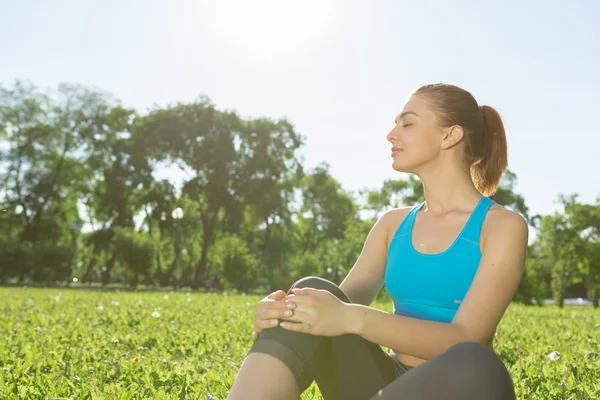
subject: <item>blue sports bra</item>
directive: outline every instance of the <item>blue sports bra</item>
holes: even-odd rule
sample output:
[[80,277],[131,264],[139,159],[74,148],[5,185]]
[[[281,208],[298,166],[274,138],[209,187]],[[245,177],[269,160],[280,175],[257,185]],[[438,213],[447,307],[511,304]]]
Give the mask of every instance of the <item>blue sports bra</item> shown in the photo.
[[473,280],[481,259],[480,242],[480,232],[487,212],[495,201],[483,195],[459,235],[446,251],[435,254],[426,254],[418,252],[412,245],[412,231],[417,213],[424,206],[424,202],[414,207],[407,215],[395,233],[389,246],[387,257],[387,265],[385,273],[385,283],[386,289],[393,302],[394,314],[410,317],[448,323],[452,321]]

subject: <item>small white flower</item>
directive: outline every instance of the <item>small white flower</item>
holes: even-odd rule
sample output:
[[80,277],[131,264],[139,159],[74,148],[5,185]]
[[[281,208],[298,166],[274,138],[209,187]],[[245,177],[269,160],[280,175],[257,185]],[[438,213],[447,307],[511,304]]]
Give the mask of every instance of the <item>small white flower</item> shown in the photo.
[[192,301],[191,298],[188,297],[187,300],[187,302],[191,302]]
[[76,321],[79,322],[80,322],[80,318],[76,318]]
[[72,378],[78,382],[82,381],[81,380],[78,376],[75,376]]
[[560,357],[560,353],[556,351],[554,351],[549,354],[548,355],[548,359],[552,361],[555,361],[559,359]]
[[76,277],[74,277],[73,280],[74,283],[77,283],[78,282],[78,278]]
[[223,292],[223,296],[227,296],[227,292]]
[[117,339],[116,339],[112,342],[116,345],[120,344],[119,343],[119,340]]
[[152,314],[152,317],[157,318],[161,317],[160,316],[160,313],[156,311],[155,310]]
[[41,329],[39,326],[34,329],[34,330],[39,333],[40,331],[41,333]]
[[331,269],[333,268],[329,267],[327,269],[327,273],[331,274],[333,270]]
[[3,370],[3,372],[8,372],[11,370],[7,367],[4,367]]
[[115,306],[119,306],[121,304],[118,302],[113,300],[112,302],[111,300],[111,304]]
[[60,299],[60,297],[59,296],[55,296],[55,301],[59,301]]
[[246,293],[241,293],[241,296],[246,296]]
[[97,306],[97,309],[101,311],[105,309],[104,308],[102,304],[101,304]]
[[168,295],[164,295],[164,299],[167,300],[169,299],[169,296]]

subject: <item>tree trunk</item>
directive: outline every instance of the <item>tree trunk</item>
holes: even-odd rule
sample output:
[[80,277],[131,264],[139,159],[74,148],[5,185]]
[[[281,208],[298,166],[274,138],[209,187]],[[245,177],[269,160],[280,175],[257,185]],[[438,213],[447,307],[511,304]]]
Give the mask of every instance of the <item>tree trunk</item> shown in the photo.
[[206,270],[207,263],[208,243],[203,243],[200,260],[196,266],[195,275],[194,277],[193,288],[196,289],[200,287],[200,281],[204,274]]
[[[162,281],[162,267],[160,253],[161,248],[162,244],[162,230],[159,226],[159,242],[155,252],[156,262],[157,268],[155,274],[159,281]],[[148,229],[149,234],[152,239],[153,235],[152,220],[150,214],[146,208],[145,209],[146,217]]]
[[106,266],[106,270],[102,275],[102,285],[104,286],[110,283],[110,278],[112,267],[113,267],[116,260],[116,255],[115,253],[107,263]]
[[594,308],[598,308],[599,305],[600,285],[596,283],[596,280],[593,272],[590,272],[589,277],[588,283],[589,285],[589,290],[588,294]]
[[96,257],[93,257],[89,262],[84,275],[82,278],[82,283],[86,283],[91,282],[91,274],[93,269],[97,262],[97,261]]
[[179,261],[181,254],[181,249],[180,240],[179,229],[180,228],[176,227],[176,235],[174,243],[174,248],[175,256],[168,270],[163,276],[163,278],[160,283],[161,287],[168,286],[173,277],[174,273]]
[[209,217],[207,223],[203,223],[203,231],[204,229],[202,248],[200,259],[197,264],[196,267],[193,285],[194,290],[198,288],[202,285],[200,283],[206,271],[207,263],[208,263],[207,256],[209,247],[212,242],[215,225],[217,220],[218,212],[218,207],[213,213],[209,214],[212,217]]

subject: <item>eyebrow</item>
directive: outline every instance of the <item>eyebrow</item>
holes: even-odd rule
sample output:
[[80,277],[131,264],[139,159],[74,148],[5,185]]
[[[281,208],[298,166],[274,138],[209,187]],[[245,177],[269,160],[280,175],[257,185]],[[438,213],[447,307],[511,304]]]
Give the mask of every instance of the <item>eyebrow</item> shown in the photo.
[[399,119],[400,119],[406,115],[409,114],[413,114],[418,117],[418,116],[415,112],[409,111],[407,111],[402,113],[395,118],[394,122],[397,123]]

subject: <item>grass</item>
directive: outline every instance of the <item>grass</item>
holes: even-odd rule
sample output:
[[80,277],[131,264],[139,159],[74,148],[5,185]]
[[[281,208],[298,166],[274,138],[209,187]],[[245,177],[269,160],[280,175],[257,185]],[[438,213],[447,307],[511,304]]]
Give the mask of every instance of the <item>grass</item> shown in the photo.
[[[0,288],[0,298],[3,309],[0,319],[0,399],[146,399],[224,399],[251,342],[252,315],[258,296],[169,292],[109,292],[62,289]],[[553,307],[535,308],[512,304],[499,327],[495,342],[496,350],[508,367],[515,383],[518,399],[600,399],[600,311],[587,307]],[[314,385],[303,394],[302,399],[322,398]],[[557,360],[550,360],[548,355],[556,350],[561,355]],[[387,302],[374,305],[388,311],[391,305]]]

